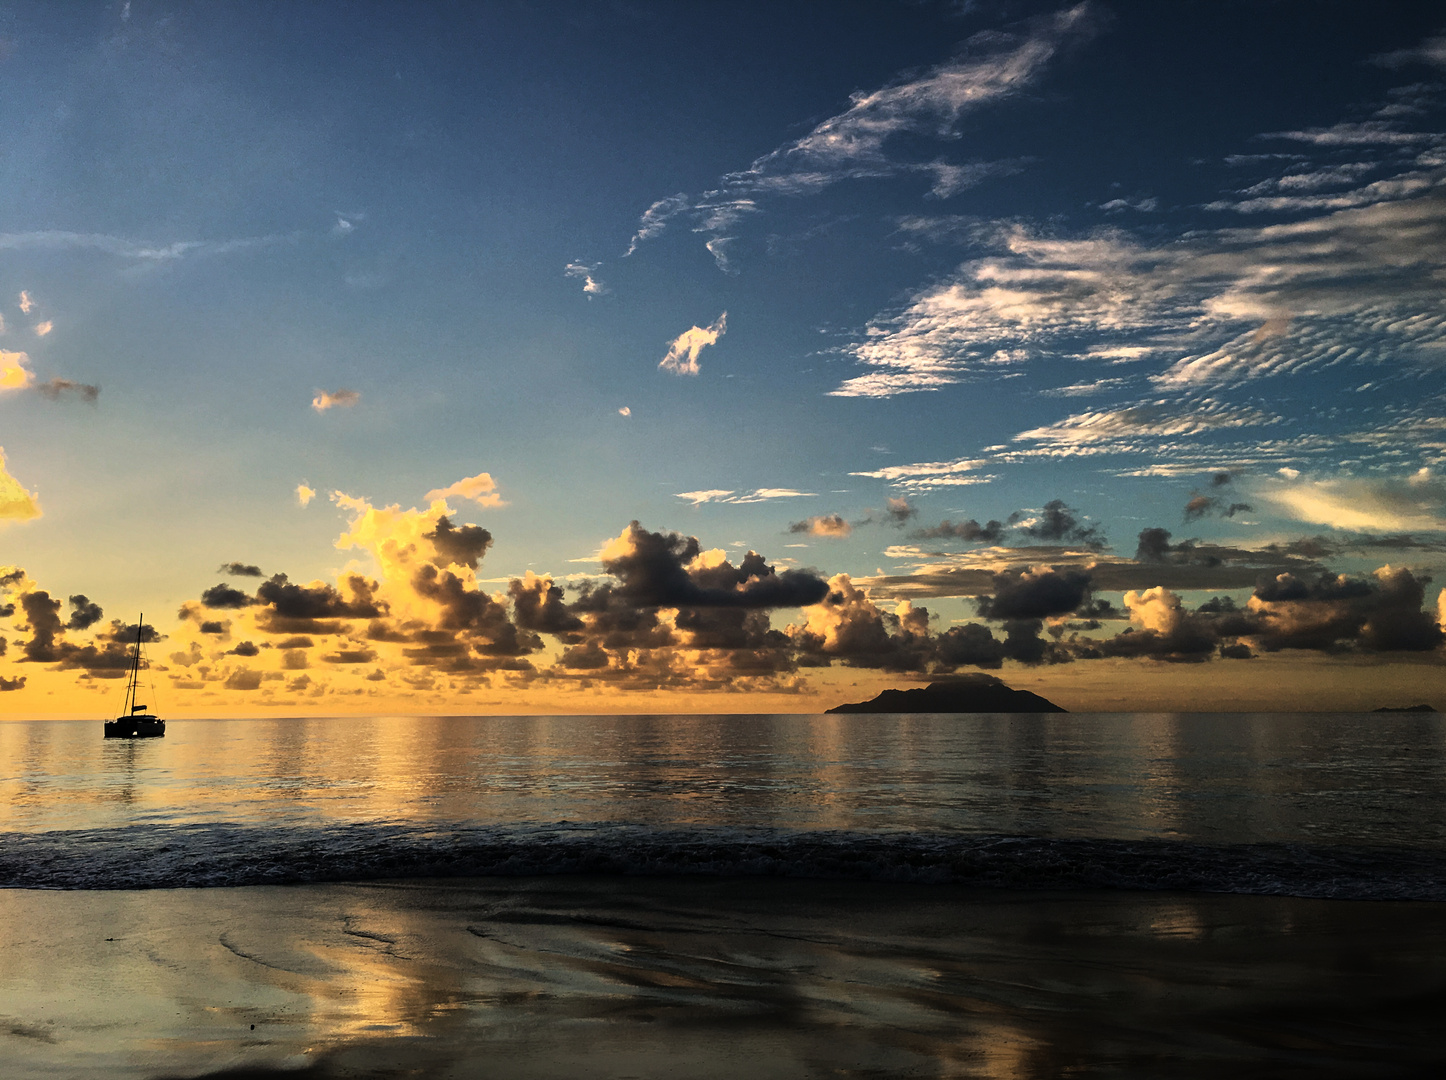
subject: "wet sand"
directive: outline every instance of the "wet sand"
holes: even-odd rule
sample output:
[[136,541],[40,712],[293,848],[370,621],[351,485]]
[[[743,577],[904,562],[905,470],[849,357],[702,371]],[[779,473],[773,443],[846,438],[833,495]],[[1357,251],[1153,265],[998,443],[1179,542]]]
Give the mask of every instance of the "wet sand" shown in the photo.
[[1446,904],[1330,901],[1151,893],[1019,894],[929,886],[762,879],[558,877],[133,892],[0,891],[0,1055],[7,1078],[354,1077],[1060,1077],[1408,1077],[1446,1068],[1437,1028],[1446,1008]]

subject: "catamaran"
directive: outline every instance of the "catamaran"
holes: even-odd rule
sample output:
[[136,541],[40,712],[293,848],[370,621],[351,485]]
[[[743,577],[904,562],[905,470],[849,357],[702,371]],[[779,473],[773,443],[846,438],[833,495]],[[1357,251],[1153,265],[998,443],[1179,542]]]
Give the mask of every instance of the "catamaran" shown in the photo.
[[137,703],[139,673],[142,663],[142,640],[144,628],[143,613],[137,627],[137,637],[129,671],[126,694],[122,715],[115,719],[104,723],[104,738],[164,737],[165,732],[165,722],[148,711],[147,705]]

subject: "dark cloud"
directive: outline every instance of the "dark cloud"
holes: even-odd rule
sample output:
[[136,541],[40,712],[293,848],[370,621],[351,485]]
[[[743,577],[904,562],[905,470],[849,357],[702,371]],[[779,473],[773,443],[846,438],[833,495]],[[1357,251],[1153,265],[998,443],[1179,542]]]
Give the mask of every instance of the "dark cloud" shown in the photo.
[[[789,524],[788,532],[792,534],[806,534],[824,537],[845,538],[851,534],[853,526],[840,515],[836,514],[820,515]],[[859,524],[868,524],[870,519],[866,519]]]
[[356,574],[345,575],[343,583],[351,594],[350,600],[338,589],[323,582],[304,587],[290,582],[286,574],[279,573],[257,587],[255,603],[265,605],[266,609],[258,619],[258,626],[269,633],[330,635],[342,632],[345,624],[341,620],[378,617],[386,613],[374,597],[378,584]]
[[999,544],[1004,537],[1005,525],[997,520],[991,520],[982,526],[976,520],[970,519],[955,523],[946,519],[936,526],[916,530],[910,534],[913,538],[921,540],[938,539],[956,539],[971,543]]
[[513,579],[509,582],[508,591],[513,603],[514,616],[518,625],[525,630],[556,635],[572,635],[583,629],[584,623],[578,616],[568,611],[564,599],[564,590],[547,578],[530,575],[525,579]]
[[7,678],[0,675],[0,692],[17,691],[23,689],[27,681],[27,676],[20,676],[12,678]]
[[1324,572],[1310,579],[1284,574],[1261,582],[1253,594],[1254,636],[1264,651],[1300,648],[1330,651],[1348,647],[1363,651],[1427,651],[1441,647],[1444,635],[1433,614],[1422,609],[1429,577],[1386,566],[1369,578],[1351,578]]
[[255,644],[248,640],[240,642],[229,652],[232,654],[245,657],[253,657],[259,654],[260,650]]
[[1005,620],[1018,619],[1036,619],[1073,613],[1090,599],[1091,575],[1086,571],[1037,568],[1028,570],[994,574],[993,595],[980,596],[975,603],[980,615],[985,618]]
[[82,631],[87,629],[102,618],[103,612],[100,606],[92,602],[83,594],[78,594],[68,597],[73,610],[70,617],[66,624],[66,629]]
[[199,628],[201,633],[213,635],[223,635],[228,632],[229,626],[229,622],[217,621],[202,621]]
[[1061,500],[1055,499],[1045,504],[1037,517],[1024,511],[1018,511],[1009,518],[1019,532],[1036,539],[1082,545],[1093,550],[1103,550],[1107,545],[1107,539],[1096,525],[1086,525],[1077,511],[1069,507]]
[[1201,494],[1196,491],[1184,508],[1184,519],[1188,521],[1197,520],[1209,516],[1232,518],[1238,513],[1254,512],[1252,505],[1244,502],[1227,502],[1220,498]]
[[890,524],[901,527],[918,515],[919,511],[904,497],[887,497],[885,511]]
[[444,515],[439,517],[433,531],[424,535],[431,541],[439,559],[439,566],[454,564],[475,570],[478,564],[493,542],[493,536],[487,529],[473,525],[454,526],[448,517]]
[[239,562],[223,563],[217,572],[230,576],[263,577],[263,572],[258,566]]
[[210,609],[240,609],[254,604],[258,601],[243,591],[234,588],[223,582],[203,591],[199,599],[203,606]]
[[689,569],[702,551],[698,539],[677,534],[648,532],[635,521],[629,526],[627,550],[603,558],[603,569],[621,582],[621,593],[639,607],[739,607],[768,608],[805,606],[819,602],[828,592],[828,584],[810,570],[788,570],[779,574],[756,553],[750,551],[737,568],[727,561],[715,565]]
[[58,660],[57,644],[63,633],[63,624],[60,618],[61,602],[53,598],[45,590],[34,590],[22,595],[19,599],[31,635],[22,648],[26,660],[41,663],[54,662]]
[[58,377],[54,377],[47,381],[35,385],[34,389],[50,400],[60,400],[64,398],[73,398],[93,405],[98,401],[100,386],[81,383]]

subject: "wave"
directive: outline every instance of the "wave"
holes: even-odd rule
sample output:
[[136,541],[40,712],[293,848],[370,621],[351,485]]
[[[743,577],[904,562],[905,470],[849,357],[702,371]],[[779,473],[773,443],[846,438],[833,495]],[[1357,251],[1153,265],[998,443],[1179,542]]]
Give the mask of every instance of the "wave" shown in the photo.
[[896,832],[743,831],[718,828],[655,829],[634,825],[531,825],[438,827],[384,822],[273,828],[220,824],[140,825],[111,829],[0,834],[0,887],[71,890],[186,888],[403,879],[574,874],[674,876],[689,875],[783,877],[950,884],[1020,890],[1163,890],[1352,899],[1446,900],[1446,854],[1413,848],[1350,848],[1272,843],[1209,845],[1167,840],[1122,840]]

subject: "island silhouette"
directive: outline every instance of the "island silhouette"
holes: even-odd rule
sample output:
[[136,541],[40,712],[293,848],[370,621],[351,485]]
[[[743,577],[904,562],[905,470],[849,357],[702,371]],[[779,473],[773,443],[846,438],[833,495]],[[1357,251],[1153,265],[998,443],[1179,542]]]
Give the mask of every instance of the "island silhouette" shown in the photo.
[[1031,692],[1011,688],[993,675],[973,674],[934,682],[925,687],[904,690],[888,688],[870,701],[844,704],[828,709],[827,713],[1063,713],[1068,711]]

